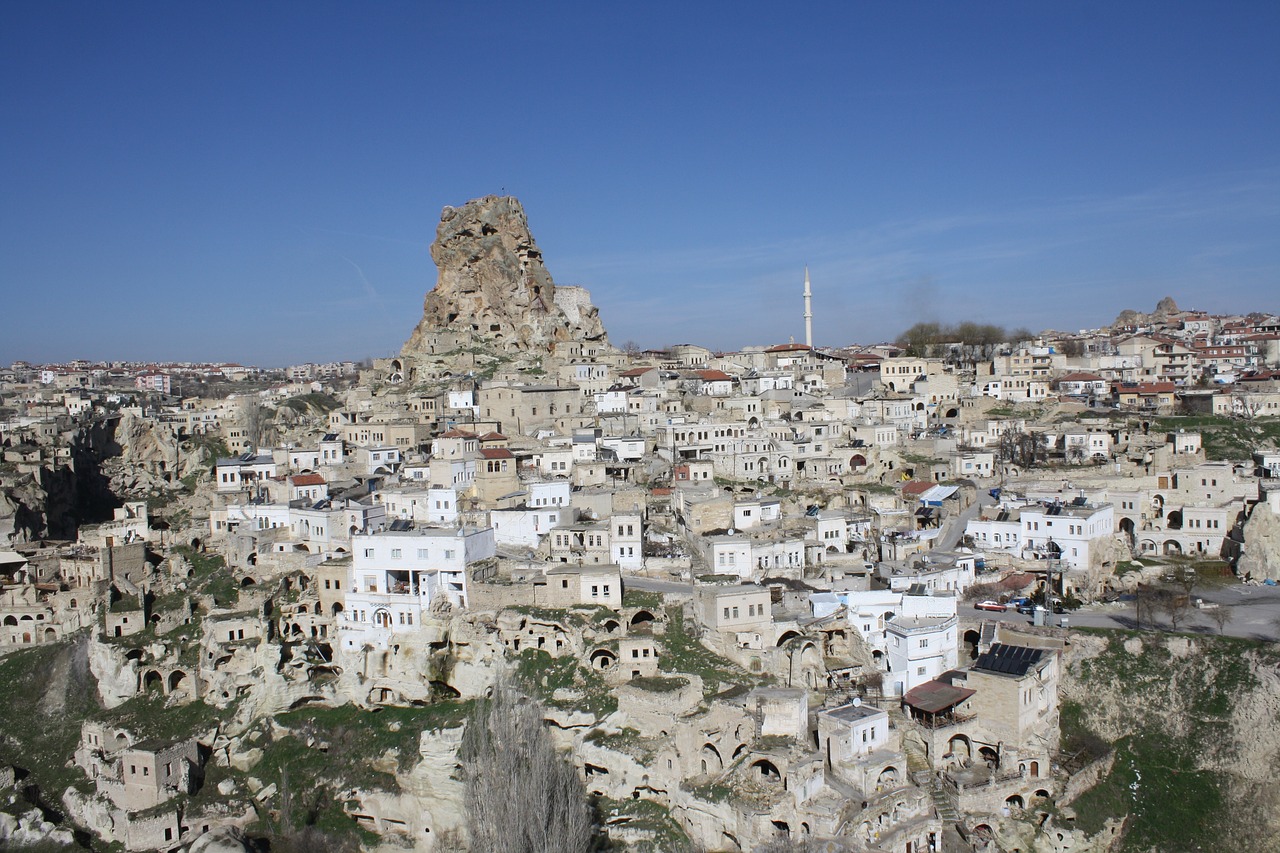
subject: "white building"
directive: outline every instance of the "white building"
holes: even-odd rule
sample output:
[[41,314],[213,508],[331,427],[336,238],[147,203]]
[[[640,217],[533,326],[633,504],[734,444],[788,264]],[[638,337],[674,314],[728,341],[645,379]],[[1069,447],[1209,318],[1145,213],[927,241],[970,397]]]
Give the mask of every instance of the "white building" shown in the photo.
[[422,527],[403,531],[389,531],[353,537],[351,565],[341,627],[344,646],[354,649],[367,642],[377,649],[386,649],[394,633],[415,631],[436,599],[443,598],[456,607],[467,607],[467,570],[472,564],[497,556],[493,528],[467,528],[456,530],[442,528]]
[[[958,662],[958,620],[956,616],[902,616],[887,624],[888,676],[886,680],[886,691],[900,695],[956,666]],[[919,596],[904,596],[909,599]]]

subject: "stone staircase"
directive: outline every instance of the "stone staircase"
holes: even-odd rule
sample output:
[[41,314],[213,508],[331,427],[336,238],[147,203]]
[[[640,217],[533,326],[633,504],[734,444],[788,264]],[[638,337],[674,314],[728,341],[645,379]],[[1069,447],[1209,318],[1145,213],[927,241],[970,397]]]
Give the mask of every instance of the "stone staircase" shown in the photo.
[[929,791],[939,818],[947,826],[953,826],[959,822],[960,816],[954,795],[944,786],[939,777],[933,770],[921,746],[909,738],[904,738],[903,744],[910,776],[917,785]]
[[953,826],[960,822],[960,817],[955,799],[935,776],[930,787],[930,791],[939,819],[947,826]]

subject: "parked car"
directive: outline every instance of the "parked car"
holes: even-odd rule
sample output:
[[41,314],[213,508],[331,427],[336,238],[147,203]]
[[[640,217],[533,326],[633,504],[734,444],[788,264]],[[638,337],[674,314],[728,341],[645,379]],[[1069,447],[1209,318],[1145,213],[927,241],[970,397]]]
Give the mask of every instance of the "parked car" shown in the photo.
[[1026,615],[1032,615],[1036,609],[1036,605],[1028,600],[1027,601],[1021,602],[1016,605],[1017,612]]
[[980,610],[1004,612],[1007,608],[1005,604],[992,600],[984,600],[976,604],[975,608]]

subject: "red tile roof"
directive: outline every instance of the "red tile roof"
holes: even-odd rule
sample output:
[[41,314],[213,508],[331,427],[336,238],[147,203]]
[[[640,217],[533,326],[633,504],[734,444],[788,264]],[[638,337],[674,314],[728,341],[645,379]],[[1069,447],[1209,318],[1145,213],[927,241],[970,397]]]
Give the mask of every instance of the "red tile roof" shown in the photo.
[[486,459],[506,459],[515,458],[511,451],[504,448],[486,448],[480,450],[481,456]]
[[305,486],[324,485],[326,481],[322,474],[311,473],[309,474],[302,474],[294,475],[289,478],[290,483],[295,486]]

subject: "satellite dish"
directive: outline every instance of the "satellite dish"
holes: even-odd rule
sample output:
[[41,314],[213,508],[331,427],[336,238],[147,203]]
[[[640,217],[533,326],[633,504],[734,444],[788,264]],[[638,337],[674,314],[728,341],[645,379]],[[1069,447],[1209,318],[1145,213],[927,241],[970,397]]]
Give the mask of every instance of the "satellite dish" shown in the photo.
[[736,531],[735,529],[731,527],[731,528],[727,529],[727,535],[731,535],[729,536],[735,535]]
[[859,707],[862,705],[862,701],[861,697],[854,697],[851,704],[855,707]]

